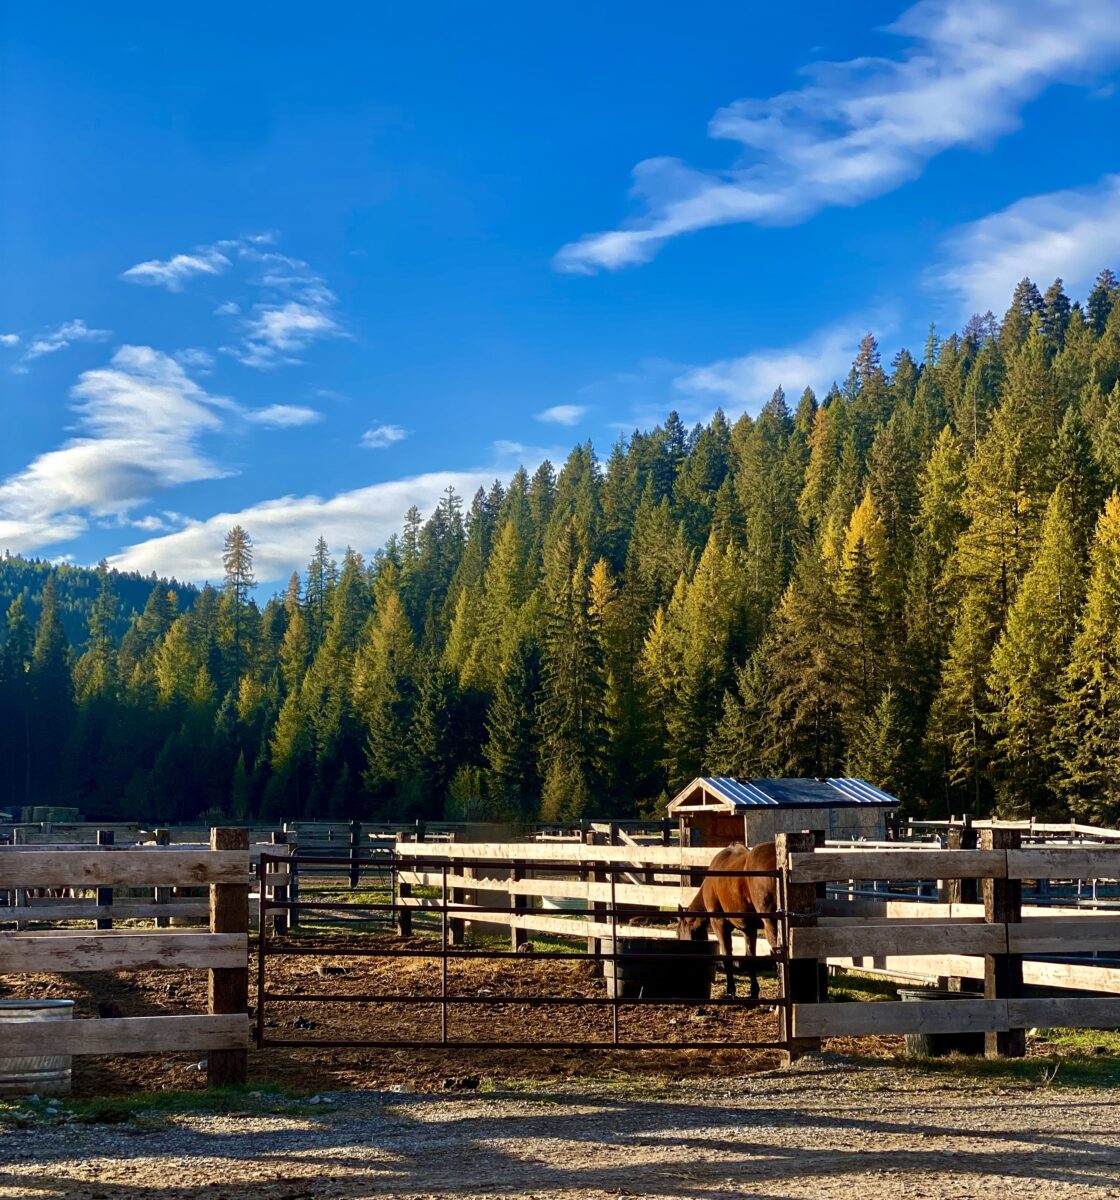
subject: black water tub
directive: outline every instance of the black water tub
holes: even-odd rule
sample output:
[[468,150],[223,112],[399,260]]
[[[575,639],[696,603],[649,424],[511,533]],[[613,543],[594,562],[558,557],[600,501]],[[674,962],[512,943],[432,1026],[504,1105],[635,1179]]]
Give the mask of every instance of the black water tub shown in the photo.
[[718,958],[718,947],[714,941],[691,941],[637,937],[619,938],[617,944],[606,938],[602,943],[604,953],[610,953],[616,944],[619,959],[606,959],[603,964],[608,996],[622,999],[710,999]]
[[[913,1057],[941,1057],[955,1052],[966,1055],[984,1055],[984,1032],[948,1032],[943,1033],[909,1033],[905,1035],[905,1046],[907,1055]],[[984,999],[983,994],[975,991],[956,991],[927,987],[913,988],[898,988],[898,995],[903,1002],[953,1001]]]

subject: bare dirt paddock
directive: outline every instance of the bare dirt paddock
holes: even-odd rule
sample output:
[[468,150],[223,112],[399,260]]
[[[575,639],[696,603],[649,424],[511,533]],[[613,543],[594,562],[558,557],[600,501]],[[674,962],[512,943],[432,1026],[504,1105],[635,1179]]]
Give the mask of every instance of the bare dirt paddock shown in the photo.
[[1107,1089],[997,1083],[929,1076],[910,1070],[826,1060],[793,1068],[711,1082],[665,1081],[644,1089],[568,1082],[545,1088],[436,1096],[404,1092],[340,1093],[331,1102],[272,1110],[249,1095],[244,1110],[221,1115],[168,1112],[113,1125],[37,1120],[0,1133],[0,1195],[13,1200],[110,1200],[260,1197],[264,1200],[331,1197],[650,1197],[695,1200],[732,1196],[885,1199],[1116,1196],[1120,1190],[1120,1113]]

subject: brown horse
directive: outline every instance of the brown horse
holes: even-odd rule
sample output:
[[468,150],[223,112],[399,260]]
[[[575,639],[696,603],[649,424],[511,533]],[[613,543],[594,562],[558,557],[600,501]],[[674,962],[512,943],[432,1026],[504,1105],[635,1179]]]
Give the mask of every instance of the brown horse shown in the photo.
[[[724,917],[721,913],[742,914],[773,913],[778,910],[777,879],[765,876],[739,877],[721,875],[706,877],[696,895],[686,908],[682,908],[678,923],[678,938],[685,940],[701,940],[706,937],[706,927],[711,924],[724,960],[728,996],[735,996],[732,931],[736,927],[745,933],[750,957],[750,994],[752,999],[758,999],[759,991],[756,969],[756,940],[759,927],[763,927],[772,948],[777,946],[777,923],[775,917],[751,915]],[[718,852],[709,865],[709,871],[776,871],[775,845],[768,841],[748,849],[744,844],[734,844]]]

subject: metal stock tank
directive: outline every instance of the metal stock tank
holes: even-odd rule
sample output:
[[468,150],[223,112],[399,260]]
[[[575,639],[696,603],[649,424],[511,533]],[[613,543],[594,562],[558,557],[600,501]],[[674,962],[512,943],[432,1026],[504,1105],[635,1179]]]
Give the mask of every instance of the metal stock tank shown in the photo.
[[[0,1057],[0,1095],[57,1095],[70,1092],[71,1083],[71,1055],[39,1055],[38,1056]],[[19,1038],[19,1025],[23,1023],[68,1020],[72,1019],[74,1002],[69,1000],[28,1000],[6,999],[0,1001],[0,1029],[9,1034],[17,1045]]]

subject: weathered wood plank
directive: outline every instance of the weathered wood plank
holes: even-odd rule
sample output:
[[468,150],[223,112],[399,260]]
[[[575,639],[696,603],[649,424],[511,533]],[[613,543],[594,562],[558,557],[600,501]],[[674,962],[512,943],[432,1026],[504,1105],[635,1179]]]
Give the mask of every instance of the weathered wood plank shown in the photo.
[[0,1023],[0,1057],[35,1055],[104,1055],[169,1053],[182,1051],[241,1050],[249,1046],[250,1026],[247,1014],[217,1016],[195,1015],[23,1022],[7,1021]]
[[1120,846],[1096,846],[1092,847],[1030,847],[1006,851],[1008,879],[1120,879]]
[[234,967],[248,963],[248,940],[246,935],[172,932],[148,932],[114,931],[124,935],[107,937],[102,933],[0,934],[0,975],[41,972],[68,973],[143,968],[179,968]]
[[826,848],[811,853],[795,854],[791,858],[792,879],[800,883],[830,882],[840,880],[905,880],[947,878],[1006,878],[1006,859],[1004,851],[915,851],[909,850],[887,851],[831,851]]
[[119,848],[84,851],[9,853],[7,847],[0,847],[0,888],[72,886],[76,887],[150,885],[188,886],[216,882],[236,883],[249,880],[248,851],[201,851],[158,848],[146,849]]
[[791,955],[795,958],[875,957],[887,955],[902,957],[943,954],[965,955],[1007,952],[1007,938],[1004,925],[962,924],[860,926],[849,928],[825,927],[791,930]]
[[0,906],[0,922],[17,920],[42,923],[78,920],[92,920],[99,916],[110,916],[117,920],[148,919],[163,917],[173,917],[183,919],[206,919],[209,914],[208,902],[203,900],[171,900],[167,904],[118,902],[103,909],[91,901],[84,903],[77,901],[61,901],[50,904],[33,903],[26,907]]
[[[585,902],[608,902],[613,898],[610,884],[573,880],[551,880],[543,879],[505,880],[483,877],[473,878],[459,873],[447,875],[448,888],[470,888],[476,891],[493,891],[516,896],[577,900]],[[696,890],[689,884],[676,882],[660,884],[634,884],[616,883],[613,895],[618,903],[673,908],[691,898]],[[417,886],[441,887],[443,873],[427,871],[402,871],[398,873],[398,881]]]
[[1120,996],[1111,998],[1097,997],[1018,999],[1008,1001],[1009,1021],[1012,1026],[1091,1028],[1120,1028]]
[[799,1004],[794,1007],[793,1028],[796,1036],[826,1037],[881,1034],[972,1032],[1002,1031],[1008,1029],[1008,1009],[1006,1000],[961,1000],[913,1003],[899,1002],[848,1002],[825,1004]]
[[398,843],[394,851],[399,860],[422,858],[453,859],[486,859],[505,860],[530,866],[535,862],[596,862],[617,863],[639,867],[660,865],[698,867],[707,865],[718,851],[719,847],[641,846],[589,846],[582,843]]
[[1069,954],[1092,951],[1120,951],[1120,918],[1088,921],[1058,917],[1033,918],[1008,927],[1008,944],[1010,953]]

